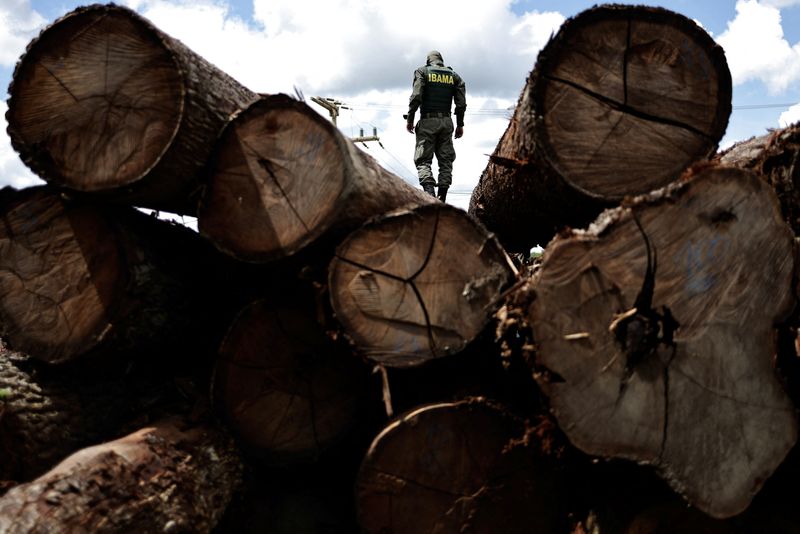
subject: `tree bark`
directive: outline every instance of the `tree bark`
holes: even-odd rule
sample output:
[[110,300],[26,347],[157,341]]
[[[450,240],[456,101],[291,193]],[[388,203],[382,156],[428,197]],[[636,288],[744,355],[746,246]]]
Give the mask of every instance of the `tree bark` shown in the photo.
[[268,299],[255,302],[243,309],[232,325],[220,349],[213,382],[214,397],[226,420],[237,435],[243,448],[263,463],[277,465],[312,462],[343,440],[358,424],[367,378],[366,370],[359,358],[328,338],[314,296],[307,288],[291,293],[290,297]]
[[32,42],[18,64],[9,90],[8,131],[13,145],[29,168],[52,184],[90,192],[125,203],[195,216],[202,174],[216,139],[231,115],[254,100],[256,95],[128,8],[112,5],[94,5],[76,9],[49,26]]
[[731,79],[723,51],[694,21],[658,7],[607,5],[590,9],[566,21],[538,56],[537,62],[525,85],[512,118],[471,197],[469,211],[496,233],[507,250],[526,251],[536,244],[545,245],[562,226],[584,227],[605,208],[629,195],[642,194],[672,182],[688,165],[712,155],[726,128],[731,109]]
[[795,235],[800,235],[800,166],[797,161],[800,156],[800,125],[795,125],[738,143],[720,154],[721,163],[755,171],[765,179],[773,188],[778,196],[784,218],[794,231]]
[[240,481],[242,466],[231,440],[219,430],[207,425],[191,427],[177,421],[163,421],[117,440],[79,451],[36,480],[13,488],[0,499],[0,531],[11,533],[40,533],[63,532],[88,533],[115,532],[210,532],[218,522]]
[[377,363],[393,367],[407,367],[460,351],[481,332],[488,322],[502,290],[513,281],[514,267],[494,237],[461,210],[439,203],[394,213],[370,222],[349,236],[339,247],[329,269],[329,287],[333,309],[348,335],[362,353]]
[[556,480],[550,467],[532,451],[513,445],[525,435],[525,427],[520,420],[481,399],[454,403],[427,405],[396,419],[375,438],[361,466],[356,484],[357,515],[362,531],[366,533],[393,532],[428,532],[438,534],[454,532],[502,532],[507,533],[556,532],[561,501]]
[[369,218],[406,205],[416,205],[434,202],[433,198],[384,169],[347,139],[330,123],[306,105],[285,95],[264,97],[234,119],[222,135],[199,213],[199,230],[221,250],[245,261],[262,262],[289,256],[326,235],[343,236]]
[[[61,363],[85,356],[148,350],[166,351],[171,348],[182,351],[212,354],[219,338],[210,337],[215,330],[209,320],[215,316],[213,295],[217,292],[203,276],[213,251],[192,231],[148,216],[130,208],[111,208],[65,198],[56,191],[43,187],[19,191],[4,189],[0,195],[0,313],[4,337],[12,348],[51,363]],[[211,346],[203,347],[210,339]]]
[[556,238],[547,249],[527,314],[535,339],[534,375],[547,396],[560,426],[575,446],[592,455],[630,459],[655,466],[663,478],[692,504],[713,517],[730,517],[744,510],[796,441],[797,427],[794,409],[771,364],[776,349],[774,324],[792,310],[794,261],[792,232],[781,219],[773,191],[754,174],[733,168],[707,167],[692,178],[633,201],[621,208],[605,212],[589,230]]
[[129,369],[121,365],[86,368],[52,369],[42,365],[23,354],[10,351],[3,346],[0,350],[0,460],[0,480],[27,481],[42,474],[64,458],[82,447],[119,435],[133,420],[172,405],[177,401],[177,392],[172,382],[172,374],[159,367],[157,373],[139,365]]

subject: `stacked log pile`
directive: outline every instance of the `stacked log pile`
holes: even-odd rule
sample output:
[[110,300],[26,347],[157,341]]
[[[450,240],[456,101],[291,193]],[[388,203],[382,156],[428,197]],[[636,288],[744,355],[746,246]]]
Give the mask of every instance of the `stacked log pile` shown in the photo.
[[557,35],[543,48],[520,96],[515,112],[471,198],[469,211],[486,224],[509,250],[522,251],[545,244],[564,226],[585,227],[605,208],[618,204],[623,197],[646,193],[676,179],[690,164],[712,155],[726,128],[731,109],[731,79],[723,51],[704,30],[683,16],[658,8],[618,8],[603,6],[586,11],[564,23]]
[[[15,70],[7,117],[13,146],[48,186],[0,193],[0,530],[11,532],[587,532],[718,532],[794,531],[798,397],[795,237],[798,226],[795,128],[750,141],[710,161],[729,119],[731,83],[723,52],[702,29],[680,15],[656,8],[600,5],[569,20],[543,50],[471,201],[470,214],[438,202],[380,166],[303,102],[285,95],[256,95],[127,8],[97,4],[68,13],[35,38]],[[141,213],[141,207],[197,215],[198,233]],[[516,263],[506,254],[549,242],[540,264]]]

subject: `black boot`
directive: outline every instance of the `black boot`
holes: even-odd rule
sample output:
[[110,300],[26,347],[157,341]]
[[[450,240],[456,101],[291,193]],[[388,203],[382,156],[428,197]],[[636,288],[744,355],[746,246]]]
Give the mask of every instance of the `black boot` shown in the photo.
[[444,203],[446,201],[447,193],[449,186],[439,186],[438,191],[438,198],[440,201]]
[[427,184],[423,184],[423,189],[424,191],[432,196],[436,196],[436,191],[435,193],[434,185],[429,183],[425,183]]

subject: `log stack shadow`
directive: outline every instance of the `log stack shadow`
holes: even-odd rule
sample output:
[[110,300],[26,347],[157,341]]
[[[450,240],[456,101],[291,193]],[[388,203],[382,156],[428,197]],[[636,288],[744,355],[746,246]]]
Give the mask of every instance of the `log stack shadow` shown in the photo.
[[[542,51],[466,212],[441,203],[384,169],[302,101],[285,95],[257,95],[127,8],[111,5],[80,8],[58,20],[30,44],[15,71],[7,117],[13,146],[48,186],[0,192],[0,492],[0,530],[12,532],[458,532],[672,532],[793,532],[796,527],[798,357],[796,295],[796,127],[746,142],[714,158],[731,110],[731,82],[723,52],[695,22],[660,8],[600,5],[567,21]],[[156,218],[135,208],[159,209],[198,216],[199,233]],[[507,253],[523,251],[547,243],[542,262],[514,262]]]

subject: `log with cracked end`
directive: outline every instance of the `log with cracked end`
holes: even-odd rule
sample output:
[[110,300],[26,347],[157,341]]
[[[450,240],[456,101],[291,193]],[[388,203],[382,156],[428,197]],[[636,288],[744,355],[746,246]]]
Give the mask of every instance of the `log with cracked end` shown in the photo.
[[257,96],[178,41],[164,33],[134,11],[123,6],[98,4],[76,9],[53,23],[34,39],[17,65],[9,91],[8,130],[12,143],[26,164],[44,179],[55,185],[94,193],[115,201],[194,216],[205,166],[219,134],[231,115],[256,100]]
[[551,465],[527,446],[513,447],[514,440],[522,440],[525,430],[524,423],[500,407],[479,398],[452,403],[426,405],[401,416],[391,423],[375,438],[360,468],[356,484],[357,519],[364,533],[399,532],[428,532],[438,534],[454,532],[501,532],[506,533],[557,532],[562,506],[566,503]]
[[212,355],[218,339],[213,336],[219,330],[211,324],[217,312],[215,297],[218,291],[209,278],[216,252],[191,230],[150,217],[131,208],[112,207],[65,196],[57,190],[45,186],[16,191],[7,187],[0,192],[0,306],[3,336],[11,348],[51,363],[63,363],[94,355],[115,357],[123,352],[162,350],[179,347],[181,351]]
[[10,534],[64,532],[89,533],[133,532],[210,532],[221,518],[234,493],[241,483],[242,464],[232,440],[224,431],[207,424],[192,425],[177,419],[164,420],[117,440],[80,450],[37,479],[13,488],[0,498],[0,531]]
[[239,259],[255,262],[264,262],[287,257],[328,237],[339,239],[370,218],[401,207],[435,202],[434,198],[387,171],[309,106],[286,95],[265,96],[235,117],[223,133],[216,149],[209,182],[204,191],[199,212],[199,230],[221,250]]
[[481,332],[488,322],[503,290],[513,281],[516,270],[494,236],[461,210],[439,203],[391,213],[372,221],[350,235],[339,247],[329,269],[329,288],[334,312],[358,350],[375,362],[390,367],[409,367],[460,351]]
[[368,375],[362,361],[341,343],[334,343],[327,336],[313,303],[315,298],[307,290],[301,289],[283,298],[272,297],[250,304],[242,310],[229,330],[220,348],[213,380],[213,393],[215,401],[245,450],[260,461],[270,465],[286,465],[312,462],[341,441],[357,426]]
[[526,252],[536,244],[544,246],[561,227],[582,227],[592,221],[603,208],[616,204],[622,197],[645,193],[672,182],[690,165],[713,154],[727,126],[731,108],[731,78],[722,48],[692,20],[671,11],[648,6],[598,5],[566,21],[541,52],[521,94],[509,126],[501,138],[471,197],[469,210],[499,237],[506,249]]
[[[729,517],[743,511],[796,442],[797,424],[793,406],[771,364],[776,350],[775,325],[792,309],[793,233],[782,220],[773,190],[754,173],[733,168],[705,166],[681,182],[604,213],[589,229],[558,237],[547,248],[541,270],[537,273],[528,315],[537,347],[532,368],[561,427],[574,445],[592,455],[628,459],[655,466],[661,476],[693,505],[713,517]],[[590,335],[576,339],[564,338],[573,332],[586,332]]]

